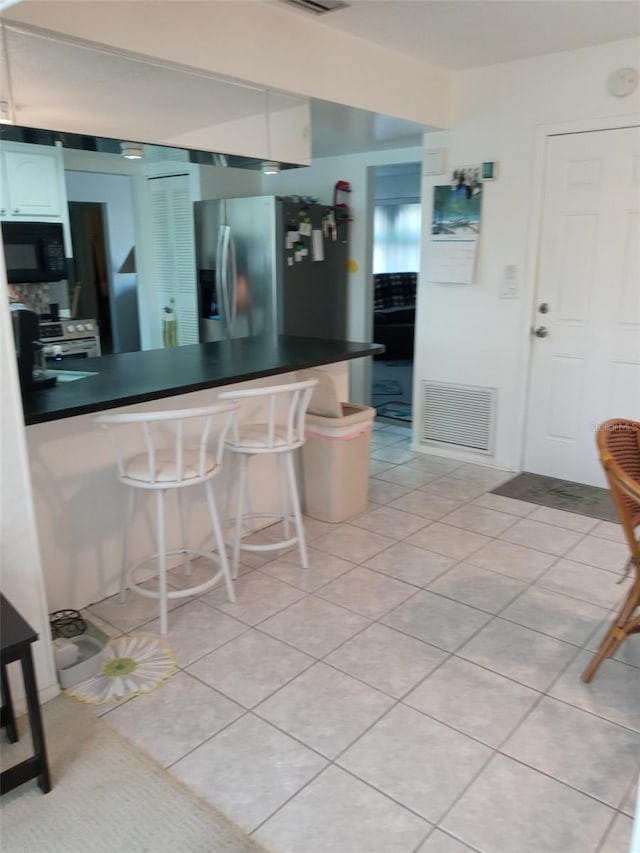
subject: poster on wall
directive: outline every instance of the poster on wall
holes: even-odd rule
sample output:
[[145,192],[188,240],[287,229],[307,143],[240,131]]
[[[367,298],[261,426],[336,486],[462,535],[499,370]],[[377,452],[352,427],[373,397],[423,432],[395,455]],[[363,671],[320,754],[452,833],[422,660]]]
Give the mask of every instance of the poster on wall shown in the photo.
[[434,187],[431,241],[428,262],[428,280],[438,283],[473,284],[481,220],[482,185],[480,178],[480,166],[477,167],[464,167],[454,170],[450,184]]

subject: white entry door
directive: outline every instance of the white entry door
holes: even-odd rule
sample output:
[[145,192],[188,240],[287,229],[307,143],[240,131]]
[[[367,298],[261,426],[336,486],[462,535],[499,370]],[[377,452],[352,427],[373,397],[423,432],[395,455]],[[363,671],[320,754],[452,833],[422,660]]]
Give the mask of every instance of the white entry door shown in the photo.
[[532,338],[532,360],[525,455],[525,471],[598,486],[605,484],[596,449],[596,429],[607,418],[622,417],[640,420],[640,127],[552,136],[547,139],[546,170]]

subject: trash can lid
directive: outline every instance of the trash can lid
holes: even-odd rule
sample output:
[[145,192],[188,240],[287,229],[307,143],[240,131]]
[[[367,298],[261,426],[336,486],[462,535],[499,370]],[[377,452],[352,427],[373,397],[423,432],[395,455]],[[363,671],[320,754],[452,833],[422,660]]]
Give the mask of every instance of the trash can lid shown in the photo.
[[335,418],[343,417],[342,405],[339,399],[334,379],[330,373],[322,370],[312,368],[302,371],[298,371],[298,376],[301,381],[308,379],[317,379],[318,383],[315,388],[308,409],[309,414]]
[[327,436],[344,437],[355,437],[365,431],[369,431],[372,427],[376,412],[375,408],[353,403],[341,403],[342,416],[338,418],[320,416],[309,413],[306,419],[307,434],[311,432]]

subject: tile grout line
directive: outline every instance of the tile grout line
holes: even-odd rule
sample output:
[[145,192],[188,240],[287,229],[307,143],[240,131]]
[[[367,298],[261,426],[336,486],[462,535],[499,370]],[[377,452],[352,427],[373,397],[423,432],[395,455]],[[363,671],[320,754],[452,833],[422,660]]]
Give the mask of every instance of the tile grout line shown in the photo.
[[[502,755],[528,767],[535,772],[539,772],[548,777],[586,796],[589,796],[597,802],[602,802],[606,807],[615,809],[616,807],[611,806],[608,804],[579,789],[575,788],[567,783],[537,768],[531,766],[517,759],[512,756],[502,752],[502,748],[506,743],[517,731],[524,723],[533,711],[537,708],[544,698],[548,697],[557,701],[561,701],[563,700],[558,700],[548,694],[547,691],[535,691],[540,694],[538,697],[522,718],[499,744],[498,747],[492,748],[487,744],[472,736],[465,732],[460,732],[462,734],[494,750],[493,753],[474,778],[455,801],[451,805],[445,814],[440,819],[440,820],[436,826],[439,827],[446,816],[453,808],[456,803],[485,768],[494,755]],[[457,650],[453,652],[444,660],[420,682],[415,687],[408,691],[400,701],[404,704],[404,700],[409,694],[411,692],[429,679],[431,675],[453,657],[457,657],[460,659],[467,660],[458,655],[458,652],[482,630],[490,624],[493,620],[493,619],[502,618],[500,614],[508,607],[511,602],[509,602],[499,611],[493,615],[493,618],[478,630],[475,634],[470,636]],[[571,644],[567,643],[567,645],[573,646],[575,650],[574,654],[569,659],[557,675],[548,686],[547,690],[551,689],[553,686],[569,667],[578,656],[583,649],[583,647],[576,647]],[[414,708],[412,709],[420,712],[442,724],[443,723],[453,730],[458,732],[461,731],[454,727],[445,723],[443,721],[429,715],[419,709]],[[524,594],[527,591],[536,583],[536,580],[532,580],[516,597],[517,598]],[[487,667],[482,667],[493,673],[503,677],[507,677],[498,672]],[[600,718],[604,719],[611,724],[619,725],[613,721],[606,720],[606,718]],[[529,685],[523,684],[521,685],[536,690]],[[625,730],[634,731],[621,726],[619,727]],[[520,684],[522,683],[509,678],[516,683]],[[471,663],[477,665],[474,661],[468,661]],[[602,840],[606,839],[606,832]],[[555,638],[559,642],[565,642]],[[592,635],[587,638],[588,641]],[[531,631],[535,629],[527,629]],[[414,707],[410,705],[406,707]],[[585,709],[577,709],[581,711]]]
[[[470,661],[458,654],[462,649],[464,645],[472,639],[478,632],[491,623],[494,618],[499,618],[503,619],[504,617],[501,616],[502,611],[508,607],[511,602],[507,603],[501,610],[494,614],[491,614],[486,611],[481,610],[481,609],[468,604],[464,602],[461,602],[456,599],[452,599],[446,596],[444,596],[434,591],[429,590],[428,587],[416,587],[416,592],[411,595],[404,601],[397,605],[386,613],[372,620],[370,624],[374,624],[376,623],[381,624],[390,629],[399,631],[401,633],[427,645],[440,650],[446,652],[448,656],[444,661],[437,665],[436,670],[442,665],[452,656],[458,657],[460,659],[467,661],[471,663],[487,670],[488,671],[498,675],[502,677],[507,678],[515,683],[528,688],[532,690],[531,686],[518,681],[517,680],[504,675],[493,670],[488,667],[485,667],[480,664],[478,664],[474,661]],[[468,606],[477,611],[494,617],[491,619],[476,632],[472,635],[460,646],[454,651],[452,653],[450,650],[439,647],[434,644],[417,637],[411,634],[409,634],[399,629],[394,626],[390,626],[380,621],[383,618],[391,613],[396,609],[400,607],[416,595],[419,591],[428,591],[435,595],[441,595],[439,596],[448,600],[454,601],[456,603],[463,604],[464,606]],[[266,617],[253,625],[249,625],[245,623],[238,619],[235,620],[238,621],[242,624],[246,626],[246,630],[236,637],[232,638],[214,649],[210,650],[204,654],[200,657],[188,664],[187,666],[191,666],[199,660],[214,652],[219,648],[221,648],[231,642],[238,637],[246,633],[251,629],[255,629],[259,630],[258,626],[269,619],[273,616],[279,615],[300,602],[310,595],[314,595],[313,594],[318,591],[316,590],[311,593],[307,593],[297,600],[298,601],[293,602],[289,605],[287,605],[282,609],[271,615]],[[552,637],[552,635],[548,635],[543,632],[537,631],[536,629],[530,628],[527,626],[523,626],[518,623],[512,622],[512,620],[504,619],[504,621],[508,621],[513,624],[520,625],[518,626],[524,628],[527,630],[531,630],[544,636],[548,636],[557,641],[573,646],[574,644],[565,641],[558,638]],[[334,651],[336,651],[340,648],[351,639],[357,636],[369,627],[371,625],[366,625],[361,629],[334,649],[326,653],[324,657],[329,654],[330,654]],[[516,600],[518,598],[536,584],[544,576],[542,575],[537,579],[533,580],[529,582],[523,590],[512,601]],[[364,618],[370,618],[372,617],[367,617],[357,611],[354,611],[341,605],[339,605],[332,601],[323,598],[319,596],[320,600],[327,601],[335,606],[336,606],[360,616],[364,616]],[[344,673],[344,671],[323,660],[323,658],[317,658],[313,655],[311,655],[307,652],[302,652],[314,658],[317,661],[323,661],[329,666],[336,670],[352,677],[351,673]],[[292,645],[281,639],[276,637],[272,637],[272,638],[284,643],[286,645],[299,652],[303,651],[297,647]],[[352,570],[353,569],[346,569],[342,574],[324,584],[317,589],[321,589],[328,584],[333,582],[333,580],[337,580],[338,578]],[[203,600],[202,602],[213,609],[226,615],[230,615],[225,612],[226,611],[219,610],[216,607]],[[135,628],[130,630],[140,630],[144,625],[148,625],[152,621],[156,621],[155,616],[154,618],[145,623]],[[439,577],[447,573],[453,569],[464,560],[461,560],[453,566],[443,572]],[[176,608],[173,608],[174,611],[178,609],[191,602],[187,601],[183,604],[179,604]],[[371,688],[372,686],[367,683],[356,677],[355,678],[359,681],[365,685]],[[433,670],[421,681],[425,681],[435,670]],[[361,564],[353,564],[354,568],[358,566],[361,566],[365,568],[369,568]],[[114,708],[126,704],[127,700],[126,701],[114,706]],[[260,569],[253,570],[254,571],[258,571],[260,574],[265,575],[266,573],[260,571]],[[268,562],[272,562],[278,559],[277,556]],[[195,597],[191,599],[191,601],[198,600],[202,600],[199,598],[195,598]],[[109,709],[103,716],[105,716],[113,709]],[[273,636],[265,632],[261,632],[265,634],[270,637]],[[578,710],[585,710],[578,707],[580,706],[572,706],[573,707],[577,707]],[[274,695],[274,693],[277,693],[280,688],[273,693],[268,696]],[[548,572],[555,564],[555,563],[549,567]],[[212,689],[217,690],[213,687],[211,685],[207,685]],[[565,702],[563,704],[571,705],[571,703]],[[438,578],[436,578],[429,582],[432,583]],[[232,700],[231,697],[225,697],[227,698],[235,702],[235,700]],[[180,667],[180,669],[184,669],[185,672],[187,668]],[[412,690],[410,690],[404,695],[406,696]],[[455,727],[451,727],[456,731],[459,731]],[[608,719],[604,717],[599,718],[606,720]],[[583,647],[579,647],[579,651],[583,649]],[[379,691],[386,694],[387,696],[386,691]],[[296,587],[292,587],[296,589],[303,591]],[[494,541],[498,537],[493,537]],[[598,716],[600,715],[594,714],[592,716]],[[420,685],[417,684],[413,689]],[[286,583],[286,581],[281,581],[282,583]],[[269,577],[273,577],[274,576],[266,575]],[[306,667],[304,671],[310,667]],[[622,728],[626,728],[625,726],[621,726]],[[192,675],[192,672],[187,674]],[[614,721],[607,720],[613,723]],[[633,731],[633,728],[628,730]],[[399,541],[405,541],[404,539]],[[387,547],[393,547],[392,545]],[[562,558],[558,557],[558,560]],[[561,594],[560,592],[555,594]],[[207,684],[204,681],[203,684]],[[557,701],[563,701],[562,699]],[[580,599],[574,599],[577,600],[582,600]],[[372,688],[375,689],[380,689],[378,688]],[[479,547],[484,547],[483,545]],[[464,558],[465,560],[469,558]],[[481,566],[477,568],[482,568]],[[235,618],[234,616],[230,618]],[[395,698],[394,696],[390,698]],[[413,586],[410,583],[409,585]],[[290,586],[290,584],[286,584]],[[294,676],[294,678],[298,676]],[[265,697],[265,699],[269,697]],[[227,694],[221,694],[226,695]],[[386,550],[388,549],[383,549]],[[381,553],[383,552],[378,552]],[[263,568],[265,567],[260,567]],[[571,596],[566,596],[569,597]],[[113,626],[116,627],[118,626]],[[421,683],[423,682],[418,682]],[[217,691],[220,692],[222,691]],[[554,698],[556,697],[551,697]]]
[[609,823],[606,828],[600,840],[595,849],[595,853],[600,853],[603,849],[609,835],[618,816],[622,812],[614,812]]
[[[508,759],[563,785],[563,786],[580,794],[599,804],[604,806],[615,814],[622,813],[619,808],[580,788],[552,774],[513,755],[503,752],[501,748],[497,748],[496,754]],[[531,712],[541,703],[537,701],[532,708]],[[517,728],[527,720],[525,716]],[[514,729],[510,736],[516,733]],[[542,699],[547,698],[545,694]]]
[[[491,754],[476,774],[472,778],[441,817],[437,825],[441,826],[443,822],[453,809],[484,771],[499,753],[499,747],[493,749]],[[510,733],[507,737],[512,737],[524,722],[535,707],[537,707],[546,694],[542,693],[534,704]],[[562,671],[567,668],[574,658],[570,659]],[[500,746],[506,742],[506,737],[505,740]]]
[[437,826],[410,807],[405,805],[366,780],[362,779],[346,768],[336,764],[334,760],[328,760],[328,764],[324,767],[311,779],[283,803],[275,811],[250,833],[252,835],[260,829],[265,823],[271,819],[289,803],[293,799],[306,788],[310,785],[323,773],[333,767],[349,776],[353,779],[369,788],[396,805],[403,810],[416,817],[426,824],[427,834],[420,840],[420,846]]
[[[391,705],[355,738],[336,755],[333,759],[329,759],[328,760],[326,756],[322,756],[330,762],[327,766],[335,766],[342,770],[343,772],[347,772],[359,781],[367,785],[375,790],[379,793],[392,801],[396,803],[403,808],[417,815],[421,820],[426,820],[423,816],[418,814],[408,807],[397,801],[384,792],[378,789],[370,783],[363,779],[362,779],[349,771],[337,762],[343,754],[351,748],[365,735],[376,725],[382,721],[390,712],[400,704],[404,704],[401,699],[399,699],[390,696],[383,691],[379,691],[378,688],[373,688],[371,685],[361,681],[356,677],[352,676],[349,672],[348,676],[353,678],[366,686],[370,689],[378,690],[378,692],[382,692],[385,696],[389,696],[393,700]],[[432,647],[437,648],[441,651],[445,651],[447,655],[444,660],[433,669],[425,678],[418,682],[414,687],[410,688],[404,696],[405,696],[414,689],[434,672],[441,666],[449,659],[453,656],[453,653],[443,649],[439,649],[439,647],[434,646]],[[309,780],[309,782],[295,793],[288,799],[293,799],[298,793],[314,780]],[[327,662],[323,660],[318,661],[326,664],[324,665],[331,666],[335,669],[342,674],[346,674],[343,671],[338,669]],[[286,805],[284,802],[270,817],[266,819],[263,823],[267,820],[274,816],[278,811]],[[409,600],[422,590],[421,588],[417,588],[415,593],[406,600]],[[351,638],[345,640],[342,644],[332,651],[337,651],[341,646],[346,644]],[[288,732],[282,730],[276,725],[276,729],[277,728],[290,737],[293,736]],[[371,626],[364,626],[355,636],[367,629],[367,628]],[[378,621],[380,620],[374,620],[371,624],[384,624]],[[484,744],[480,741],[476,741],[476,738],[470,738],[482,745],[486,747],[486,744]],[[457,733],[457,730],[446,724],[445,725],[449,728]],[[483,624],[473,636],[485,627]],[[277,690],[272,694],[272,696],[278,693],[281,688]],[[274,724],[269,720],[264,720],[273,726]],[[307,746],[303,741],[299,741],[302,745]],[[323,772],[328,767],[325,767],[319,772]],[[257,827],[251,834],[259,829],[261,827]],[[257,716],[261,719],[265,719],[258,714]],[[410,709],[422,714],[416,709]],[[442,724],[442,721],[435,720],[438,722]],[[424,841],[426,838],[421,841],[421,845]],[[402,606],[403,602],[397,606]],[[430,643],[424,643],[427,645],[431,645]],[[406,705],[404,707],[412,707]],[[432,825],[430,821],[426,821]],[[321,773],[318,773],[315,778]],[[294,737],[295,740],[299,740],[298,739]],[[326,653],[330,654],[331,652]]]

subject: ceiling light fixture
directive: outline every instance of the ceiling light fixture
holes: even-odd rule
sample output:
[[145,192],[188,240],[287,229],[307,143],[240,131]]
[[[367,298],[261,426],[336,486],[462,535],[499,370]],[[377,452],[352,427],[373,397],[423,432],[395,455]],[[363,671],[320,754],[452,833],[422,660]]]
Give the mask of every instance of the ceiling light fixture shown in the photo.
[[142,147],[139,143],[121,142],[121,150],[122,156],[126,159],[142,159],[143,155],[143,151]]
[[269,161],[265,161],[263,164],[262,171],[264,175],[272,175],[279,174],[280,170],[280,164],[276,162]]

